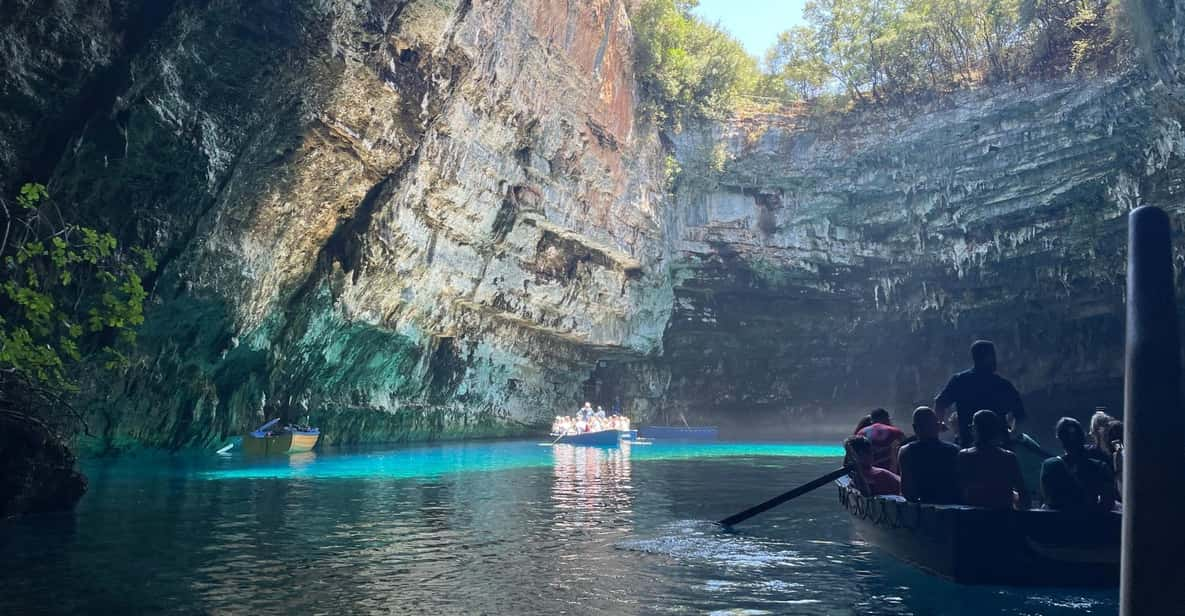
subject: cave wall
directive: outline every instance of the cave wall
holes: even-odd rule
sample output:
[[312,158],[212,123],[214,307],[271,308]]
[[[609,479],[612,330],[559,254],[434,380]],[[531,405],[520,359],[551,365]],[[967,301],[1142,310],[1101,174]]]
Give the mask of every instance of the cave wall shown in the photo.
[[319,423],[330,443],[523,433],[588,396],[605,405],[618,396],[637,419],[686,417],[763,431],[774,425],[828,431],[875,404],[900,414],[932,397],[978,336],[997,340],[1003,367],[1041,418],[1119,402],[1121,373],[1125,212],[1142,202],[1165,206],[1179,222],[1183,148],[1179,8],[1156,0],[1137,3],[1147,64],[1105,79],[1036,83],[957,94],[928,104],[832,115],[752,114],[695,127],[668,140],[682,173],[668,194],[666,150],[653,126],[637,121],[627,0],[354,0],[0,1],[9,21],[1,25],[0,183],[8,193],[25,179],[48,180],[54,197],[81,219],[155,251],[162,264],[131,370],[85,383],[95,448],[208,446],[278,414]]
[[[31,3],[21,18],[109,43],[90,62],[112,96],[95,98],[51,169],[50,188],[58,202],[77,204],[80,218],[116,231],[123,242],[150,245],[163,262],[133,367],[118,379],[90,384],[96,394],[89,405],[101,448],[142,444],[180,447],[215,443],[270,416],[311,417],[333,442],[515,433],[539,424],[580,395],[581,384],[601,356],[645,357],[658,349],[671,304],[661,212],[661,150],[653,129],[635,124],[631,30],[622,0],[574,3],[549,0],[392,0],[313,2],[177,1],[134,49],[121,48],[120,21],[82,2]],[[25,160],[49,134],[28,121],[3,136]],[[9,47],[4,60],[30,75],[54,71]],[[65,102],[28,99],[38,116],[63,118]],[[7,38],[29,41],[29,26]],[[81,70],[58,79],[87,81]],[[114,77],[102,66],[123,65]]]
[[869,407],[886,406],[903,419],[914,405],[929,403],[951,373],[969,365],[968,346],[979,337],[997,341],[1002,373],[1017,383],[1040,426],[1063,414],[1086,415],[1099,403],[1119,411],[1122,392],[1123,299],[1127,211],[1139,204],[1166,207],[1181,225],[1184,139],[1172,89],[1138,71],[1086,83],[1072,80],[966,93],[929,105],[831,117],[752,115],[683,135],[677,149],[685,173],[677,189],[679,219],[675,310],[665,341],[664,364],[672,376],[665,403],[674,410],[731,423],[844,428]]

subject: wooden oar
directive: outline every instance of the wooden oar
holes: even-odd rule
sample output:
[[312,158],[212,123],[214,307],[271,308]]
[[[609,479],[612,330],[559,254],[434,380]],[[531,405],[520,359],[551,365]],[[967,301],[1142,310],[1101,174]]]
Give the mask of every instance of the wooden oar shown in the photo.
[[1015,436],[1014,442],[1023,446],[1027,449],[1039,455],[1044,458],[1051,458],[1056,455],[1042,448],[1038,442],[1026,433],[1018,433],[1013,436]]
[[730,527],[818,488],[843,476],[849,472],[850,467],[844,466],[812,481],[769,500],[726,518],[718,522],[721,526]]

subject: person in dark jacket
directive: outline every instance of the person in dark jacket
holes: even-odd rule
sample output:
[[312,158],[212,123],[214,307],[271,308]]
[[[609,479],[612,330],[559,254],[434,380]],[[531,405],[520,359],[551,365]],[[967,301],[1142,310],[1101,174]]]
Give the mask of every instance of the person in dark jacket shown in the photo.
[[955,445],[939,439],[941,424],[932,408],[921,406],[914,410],[912,423],[917,440],[899,449],[899,460],[902,494],[909,501],[939,504],[955,504],[959,502],[959,486],[957,472],[959,448]]
[[947,413],[952,406],[957,409],[959,424],[958,443],[965,447],[971,444],[971,427],[973,414],[981,410],[992,410],[1005,421],[1020,422],[1025,418],[1025,410],[1018,391],[1008,380],[996,374],[997,362],[994,344],[986,340],[977,340],[971,347],[972,368],[954,375],[937,396],[934,403],[934,409],[940,420],[945,419]]
[[1057,436],[1065,451],[1063,455],[1050,458],[1043,463],[1041,471],[1041,488],[1046,507],[1051,509],[1084,511],[1091,510],[1110,510],[1115,504],[1115,488],[1112,473],[1107,466],[1087,455],[1085,433],[1080,423],[1073,418],[1063,417],[1056,425]]

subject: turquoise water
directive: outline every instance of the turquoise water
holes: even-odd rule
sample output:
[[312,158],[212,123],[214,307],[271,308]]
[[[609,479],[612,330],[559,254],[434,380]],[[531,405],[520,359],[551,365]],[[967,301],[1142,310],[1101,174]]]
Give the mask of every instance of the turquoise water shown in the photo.
[[505,441],[314,453],[262,461],[231,455],[143,456],[85,463],[92,487],[76,514],[1,523],[0,613],[109,613],[576,614],[1115,614],[1114,591],[962,587],[929,577],[880,553],[854,534],[830,486],[760,516],[731,533],[710,523],[829,471],[839,463],[839,447],[817,445],[660,443],[604,449]]
[[[213,480],[277,478],[283,479],[400,478],[429,478],[454,473],[488,472],[554,466],[558,452],[588,452],[589,448],[564,445],[551,445],[549,441],[533,442],[483,442],[407,448],[399,450],[318,457],[317,453],[295,455],[265,463],[228,456],[217,468],[199,471],[197,477]],[[843,456],[842,447],[829,445],[672,442],[647,445],[625,444],[632,462],[740,457],[766,457],[835,458]]]

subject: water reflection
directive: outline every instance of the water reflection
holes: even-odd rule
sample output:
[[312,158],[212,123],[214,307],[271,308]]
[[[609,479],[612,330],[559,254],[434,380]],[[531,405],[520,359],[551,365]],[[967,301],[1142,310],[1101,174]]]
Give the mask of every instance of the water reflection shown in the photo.
[[631,483],[630,444],[624,441],[619,447],[608,448],[567,445],[557,445],[552,448],[554,456],[553,471],[552,500],[557,510],[564,512],[576,512],[584,515],[560,516],[560,523],[571,523],[578,527],[599,526],[609,522],[625,531],[632,521],[633,488]]

